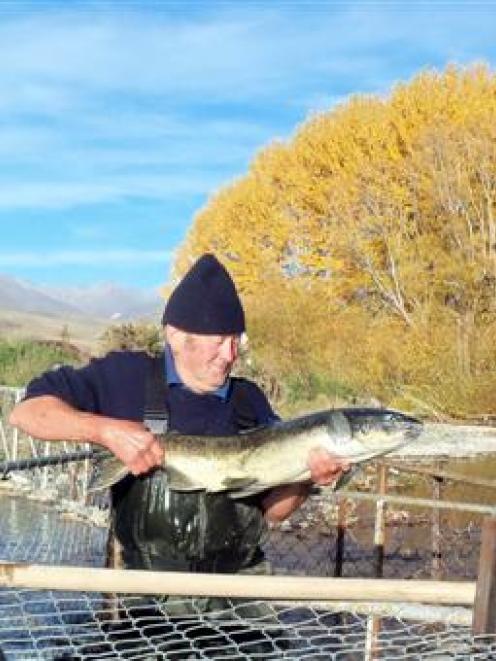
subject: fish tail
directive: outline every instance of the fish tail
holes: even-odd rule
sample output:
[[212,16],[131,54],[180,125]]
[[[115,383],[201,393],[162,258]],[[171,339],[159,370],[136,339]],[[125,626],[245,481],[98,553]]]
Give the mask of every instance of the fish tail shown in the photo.
[[98,460],[94,465],[92,474],[88,486],[88,491],[89,493],[106,489],[114,485],[129,473],[127,466],[114,456],[109,457]]

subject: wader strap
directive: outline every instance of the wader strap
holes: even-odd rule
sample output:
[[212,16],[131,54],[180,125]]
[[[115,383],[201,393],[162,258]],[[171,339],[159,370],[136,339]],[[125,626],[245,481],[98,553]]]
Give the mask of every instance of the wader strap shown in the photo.
[[166,398],[167,387],[165,373],[165,363],[164,352],[149,359],[145,379],[145,395],[144,424],[152,433],[157,434],[167,433],[168,425],[169,415]]
[[[167,433],[169,425],[169,413],[167,405],[167,384],[165,372],[165,361],[164,352],[157,356],[150,358],[147,367],[145,381],[145,403],[144,424],[154,434]],[[260,424],[253,404],[247,394],[244,380],[233,377],[232,382],[232,391],[231,395],[235,422],[240,431],[252,429]]]
[[252,429],[260,425],[258,417],[253,404],[247,393],[245,382],[243,379],[233,377],[232,382],[232,392],[231,396],[234,410],[234,419],[238,427],[239,431],[243,431]]

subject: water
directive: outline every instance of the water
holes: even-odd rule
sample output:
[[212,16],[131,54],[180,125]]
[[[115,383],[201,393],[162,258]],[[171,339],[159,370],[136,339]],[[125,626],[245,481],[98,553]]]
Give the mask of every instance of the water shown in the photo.
[[107,530],[72,518],[68,515],[58,511],[54,505],[43,504],[33,499],[0,494],[0,558],[4,561],[26,562],[50,564],[97,566],[103,566],[105,559],[105,547],[107,536]]
[[[25,498],[0,495],[0,557],[1,561],[62,565],[104,566],[107,530],[68,518],[51,506]],[[90,618],[92,609],[79,593],[0,589],[0,647],[8,659],[57,658],[54,654],[43,658],[43,650],[67,642],[67,626]]]
[[[428,467],[434,470],[447,471],[479,479],[493,480],[496,485],[496,454],[490,454],[483,456],[476,456],[468,458],[443,459]],[[465,482],[456,482],[445,480],[440,487],[441,491],[440,495],[442,500],[453,502],[475,503],[496,506],[496,488],[476,486]],[[432,498],[433,481],[412,476],[409,480],[408,496]],[[475,520],[480,522],[481,518],[471,513],[448,511],[442,514],[445,521],[457,528],[465,527]]]

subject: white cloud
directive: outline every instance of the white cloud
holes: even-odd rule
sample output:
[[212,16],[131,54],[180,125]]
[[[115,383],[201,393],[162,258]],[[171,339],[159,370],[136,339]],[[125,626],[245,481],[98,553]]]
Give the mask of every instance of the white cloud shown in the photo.
[[73,207],[116,202],[140,197],[145,199],[166,201],[187,195],[204,195],[215,190],[223,180],[222,176],[207,172],[185,172],[181,174],[127,176],[107,176],[103,182],[98,176],[94,181],[85,182],[81,181],[20,181],[8,183],[0,182],[0,211],[27,209],[37,210],[56,209],[68,209]]
[[[392,12],[383,7],[373,8],[349,2],[337,11],[329,7],[294,7],[286,11],[261,6],[216,11],[208,17],[175,20],[165,12],[120,13],[64,11],[46,12],[4,21],[0,26],[2,57],[0,64],[0,80],[11,98],[39,104],[40,108],[67,108],[72,103],[94,103],[93,94],[125,93],[153,95],[158,101],[174,103],[193,98],[208,103],[215,101],[251,101],[258,97],[274,99],[293,88],[294,82],[316,74],[356,76],[390,55],[383,51],[395,42],[419,43],[412,26],[426,23],[426,14],[410,11]],[[433,29],[442,36],[449,32],[449,23],[439,28],[428,21],[422,32],[423,39],[432,35]],[[438,40],[437,49],[441,52],[445,44]]]
[[284,94],[291,94],[297,86],[320,81],[329,87],[322,93],[333,93],[333,78],[347,79],[350,91],[374,70],[387,80],[391,64],[409,50],[444,57],[458,46],[468,52],[491,46],[494,33],[489,10],[472,5],[469,12],[457,6],[382,5],[351,2],[334,7],[329,3],[311,3],[286,7],[265,5],[218,5],[216,10],[202,16],[187,13],[187,4],[182,18],[168,11],[139,12],[139,4],[130,12],[76,11],[52,10],[4,19],[0,27],[2,50],[0,77],[4,108],[9,98],[15,110],[16,104],[48,111],[93,108],[97,96],[115,93],[147,96],[159,104],[176,105],[193,99],[204,103],[221,102],[252,102],[257,99],[282,99]]
[[[131,16],[96,12],[92,15],[76,12],[45,13],[4,21],[0,27],[3,56],[0,65],[0,77],[6,83],[14,84],[19,78],[31,81],[31,86],[23,89],[27,96],[33,93],[42,97],[38,84],[60,96],[57,84],[61,83],[111,92],[116,90],[162,94],[192,93],[196,96],[207,91],[222,96],[243,94],[243,84],[250,83],[249,94],[258,80],[266,83],[270,73],[262,66],[273,49],[270,40],[264,39],[263,19],[249,18],[218,18],[198,21],[176,22],[160,12],[154,15],[136,12]],[[253,42],[255,35],[259,35],[258,45]]]
[[153,263],[163,264],[169,262],[172,255],[171,251],[163,250],[142,250],[123,249],[119,250],[82,250],[38,251],[24,251],[4,253],[0,253],[0,268],[19,267],[51,268],[59,266],[123,265],[128,264],[136,265],[141,264],[145,265]]
[[0,25],[0,90],[0,209],[54,209],[121,200],[135,196],[161,200],[210,193],[245,168],[253,153],[274,136],[286,135],[311,112],[317,112],[345,99],[351,91],[383,91],[401,75],[410,75],[410,68],[452,55],[454,47],[464,55],[493,45],[494,22],[481,20],[483,7],[469,12],[435,5],[429,8],[361,3],[304,3],[300,5],[220,4],[202,12],[161,11],[140,11],[140,2],[117,12],[118,3],[100,11],[95,3],[80,11],[67,4],[43,2],[44,11],[3,13]]
[[[226,173],[239,170],[240,164],[244,165],[257,146],[267,141],[272,132],[270,128],[247,121],[227,121],[206,118],[190,123],[165,117],[161,118],[154,114],[134,116],[126,110],[117,109],[114,114],[114,121],[100,116],[82,120],[77,126],[31,125],[16,121],[0,126],[0,168],[4,166],[4,176],[0,178],[0,187],[9,180],[18,181],[28,194],[16,197],[18,206],[27,206],[21,198],[39,200],[41,205],[46,206],[46,185],[43,179],[49,175],[54,179],[53,183],[67,189],[66,179],[71,176],[78,180],[91,180],[100,191],[109,178],[125,176],[142,180],[148,171],[152,179],[160,175],[169,180],[174,172],[173,181],[181,194],[191,189],[191,185],[203,171],[207,186],[218,184],[219,176],[212,177],[209,171],[222,169]],[[9,205],[12,197],[8,191],[3,191],[0,208]],[[81,198],[74,187],[74,204],[80,204]],[[199,192],[207,192],[203,183]],[[34,195],[37,184],[40,196]],[[94,199],[91,194],[87,200],[91,203]],[[192,179],[192,170],[197,172]],[[177,184],[182,177],[184,182]]]

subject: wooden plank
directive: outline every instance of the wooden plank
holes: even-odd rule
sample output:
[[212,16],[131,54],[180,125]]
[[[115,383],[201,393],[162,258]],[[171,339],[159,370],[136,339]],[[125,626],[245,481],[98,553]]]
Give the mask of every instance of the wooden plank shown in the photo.
[[484,520],[482,530],[480,555],[478,577],[476,587],[476,592],[473,621],[473,630],[474,634],[491,634],[496,633],[496,517],[489,517]]
[[457,482],[461,482],[475,486],[491,488],[496,488],[496,480],[490,480],[460,473],[446,470],[426,468],[388,460],[383,463],[401,472],[423,475]]
[[432,604],[473,605],[475,593],[475,582],[453,582],[417,580],[344,578],[227,574],[211,574],[92,568],[81,566],[56,566],[0,563],[0,586],[10,588],[24,588],[54,590],[79,590],[87,592],[120,592],[132,594],[153,594],[211,596],[273,600],[302,600],[325,601],[341,600],[360,601],[423,602]]
[[492,515],[496,515],[496,507],[492,506],[473,503],[456,502],[419,498],[399,496],[383,495],[375,493],[368,493],[353,491],[332,492],[324,487],[322,490],[330,500],[338,500],[344,498],[360,501],[375,501],[382,500],[386,503],[398,505],[426,508],[437,508],[455,511],[470,512],[476,512],[480,514]]

